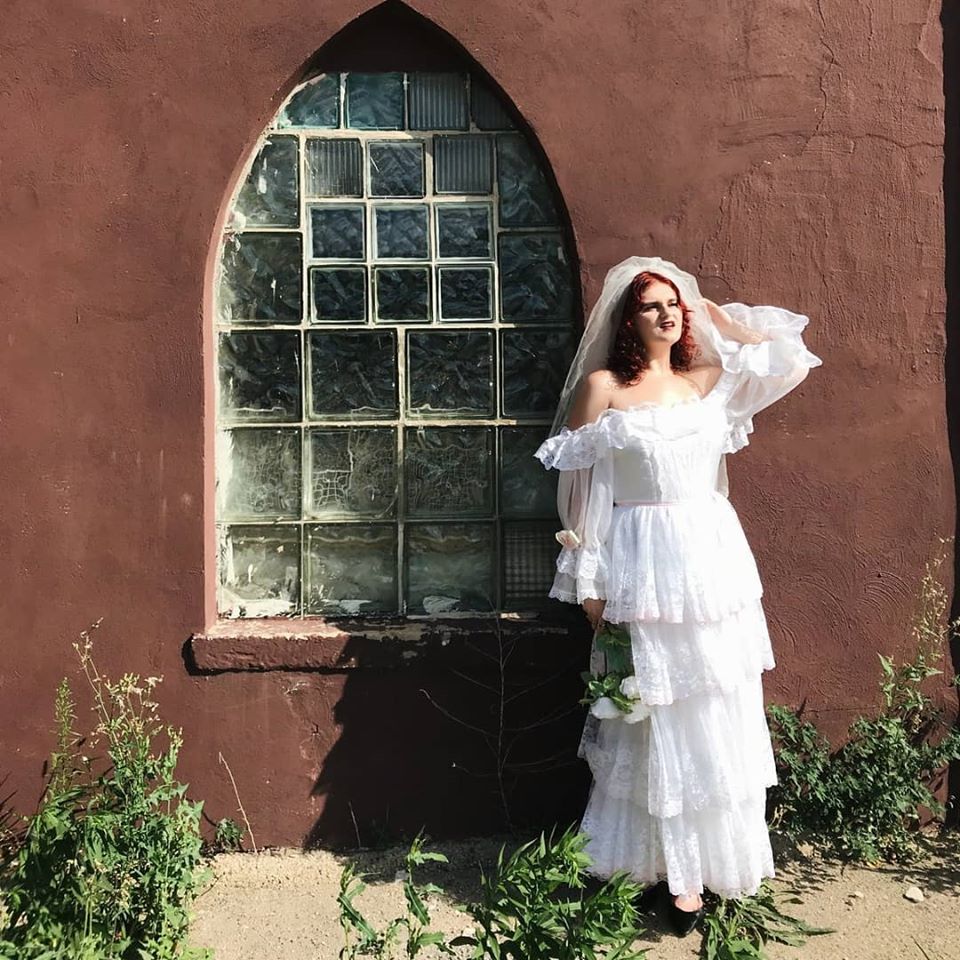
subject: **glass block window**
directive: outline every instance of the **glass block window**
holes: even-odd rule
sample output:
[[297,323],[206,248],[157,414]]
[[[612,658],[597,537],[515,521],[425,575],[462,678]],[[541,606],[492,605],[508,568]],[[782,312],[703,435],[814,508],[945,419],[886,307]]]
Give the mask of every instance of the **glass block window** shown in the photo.
[[215,293],[217,412],[216,450],[219,610],[222,617],[365,617],[489,615],[543,607],[554,572],[555,480],[532,456],[547,431],[575,344],[572,262],[561,231],[557,198],[530,142],[498,95],[468,73],[366,73],[315,75],[292,92],[264,133],[235,192],[221,242]]

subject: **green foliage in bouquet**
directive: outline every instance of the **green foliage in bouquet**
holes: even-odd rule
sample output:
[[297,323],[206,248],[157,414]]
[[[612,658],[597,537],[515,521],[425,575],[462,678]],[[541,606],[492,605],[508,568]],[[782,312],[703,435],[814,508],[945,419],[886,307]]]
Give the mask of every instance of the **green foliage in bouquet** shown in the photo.
[[597,631],[594,642],[597,650],[604,656],[606,668],[604,673],[598,675],[585,671],[581,675],[585,683],[585,692],[580,704],[592,705],[602,698],[608,698],[619,709],[625,713],[629,712],[633,706],[633,701],[621,692],[621,683],[627,677],[633,675],[633,669],[631,651],[631,639],[628,629],[618,624],[612,624],[602,621]]

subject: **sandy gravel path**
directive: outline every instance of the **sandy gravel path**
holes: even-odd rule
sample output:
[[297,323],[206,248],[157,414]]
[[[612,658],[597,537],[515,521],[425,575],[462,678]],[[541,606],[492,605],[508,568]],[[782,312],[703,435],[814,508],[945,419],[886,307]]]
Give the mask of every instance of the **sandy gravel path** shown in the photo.
[[[781,875],[775,883],[780,892],[794,886],[801,892],[802,902],[789,908],[797,915],[815,925],[834,928],[836,933],[812,939],[800,950],[774,945],[769,948],[771,960],[794,957],[812,960],[960,960],[960,835],[954,834],[948,841],[939,843],[936,854],[922,864],[904,870],[887,867],[877,869],[845,868],[808,856],[778,857]],[[214,947],[216,960],[335,960],[342,943],[337,917],[336,897],[341,869],[347,858],[331,852],[275,851],[222,855],[213,859],[214,882],[198,903],[191,942]],[[437,868],[424,878],[440,883],[452,898],[432,900],[434,927],[457,933],[469,923],[453,904],[476,895],[477,862],[490,863],[501,841],[481,840],[438,844],[451,860],[450,866]],[[350,856],[370,878],[370,886],[359,902],[370,919],[381,922],[402,912],[402,892],[396,876],[404,851],[400,848],[376,852],[361,852]],[[654,918],[644,940],[650,960],[688,960],[699,955],[699,933],[678,941]],[[922,903],[909,902],[902,893],[914,883],[925,893]]]

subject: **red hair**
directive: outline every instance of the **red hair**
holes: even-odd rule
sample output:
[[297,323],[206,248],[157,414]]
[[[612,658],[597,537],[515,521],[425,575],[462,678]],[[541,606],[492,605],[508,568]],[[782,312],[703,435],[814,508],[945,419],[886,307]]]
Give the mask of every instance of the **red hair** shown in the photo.
[[607,366],[621,384],[627,384],[636,380],[648,366],[648,360],[643,342],[634,320],[643,301],[644,292],[654,283],[659,282],[666,284],[674,291],[682,313],[682,329],[680,339],[670,348],[670,368],[681,371],[689,370],[697,350],[690,326],[691,310],[684,302],[677,286],[669,278],[650,271],[645,271],[636,275],[631,282],[626,294],[620,322],[612,348],[607,360]]

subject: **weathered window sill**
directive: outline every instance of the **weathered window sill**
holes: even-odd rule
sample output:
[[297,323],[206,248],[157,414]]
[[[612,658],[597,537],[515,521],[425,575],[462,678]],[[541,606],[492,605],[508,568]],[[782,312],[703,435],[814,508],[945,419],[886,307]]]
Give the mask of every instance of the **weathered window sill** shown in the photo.
[[504,640],[567,640],[573,635],[589,635],[585,618],[553,611],[549,613],[497,617],[361,620],[225,620],[189,639],[189,649],[195,669],[202,673],[286,671],[347,671],[359,669],[397,669],[428,662],[439,663],[458,659],[458,651],[468,643],[485,646],[496,642],[498,635]]

